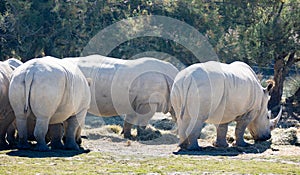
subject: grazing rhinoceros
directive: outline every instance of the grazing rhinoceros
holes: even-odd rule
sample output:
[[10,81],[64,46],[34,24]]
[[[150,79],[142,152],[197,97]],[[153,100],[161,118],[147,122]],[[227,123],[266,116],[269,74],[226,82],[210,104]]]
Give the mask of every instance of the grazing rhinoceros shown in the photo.
[[177,74],[171,92],[171,100],[176,116],[178,127],[178,132],[180,139],[179,145],[182,149],[193,150],[200,150],[197,141],[201,131],[204,122],[215,124],[217,128],[217,138],[214,146],[224,147],[228,146],[226,138],[228,123],[236,121],[236,127],[235,134],[237,146],[246,146],[247,144],[243,138],[244,132],[247,127],[255,140],[268,140],[271,136],[270,131],[275,127],[281,115],[281,110],[276,118],[270,121],[270,115],[267,109],[267,105],[269,98],[269,94],[273,86],[270,82],[266,88],[262,87],[255,73],[247,64],[240,62],[235,62],[230,64],[226,64],[210,61],[210,62],[195,64],[183,70]]
[[10,80],[14,69],[23,63],[18,60],[14,59],[10,59],[3,62],[0,62],[0,109],[0,150],[9,148],[9,147],[6,141],[6,136],[7,134],[7,139],[12,141],[12,134],[7,133],[9,127],[12,123],[15,118],[11,105],[10,105],[8,96],[9,86]]
[[91,105],[88,112],[98,116],[112,116],[125,114],[125,119],[123,131],[125,138],[131,138],[131,130],[132,124],[142,126],[138,128],[138,134],[139,136],[141,131],[140,129],[145,127],[156,111],[166,113],[171,111],[171,104],[169,98],[173,81],[178,71],[172,64],[153,58],[142,58],[134,60],[124,60],[101,56],[99,55],[90,55],[92,56],[73,58],[65,58],[77,64],[85,76],[92,79],[90,87],[91,89]]
[[[9,99],[15,114],[19,138],[19,148],[29,148],[29,145],[27,141],[27,118],[32,115],[36,118],[36,123],[34,131],[34,135],[37,141],[36,150],[41,151],[45,151],[49,149],[45,141],[45,136],[47,132],[49,124],[53,124],[66,123],[67,125],[65,132],[66,139],[65,148],[78,150],[79,148],[76,142],[79,138],[81,128],[84,124],[84,120],[90,103],[90,92],[87,81],[76,65],[65,60],[61,60],[51,57],[45,57],[38,59],[33,59],[20,66],[14,71],[9,88]],[[55,140],[56,144],[59,146],[61,144],[61,140]]]

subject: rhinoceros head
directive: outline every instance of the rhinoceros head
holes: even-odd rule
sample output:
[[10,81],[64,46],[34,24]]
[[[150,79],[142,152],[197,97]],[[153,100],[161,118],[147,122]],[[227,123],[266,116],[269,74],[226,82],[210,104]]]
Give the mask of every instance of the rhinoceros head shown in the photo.
[[263,89],[263,95],[261,103],[261,108],[257,109],[258,110],[253,111],[254,119],[248,126],[248,128],[250,132],[254,139],[255,140],[265,141],[271,138],[271,130],[273,130],[276,126],[281,116],[282,112],[282,106],[277,116],[273,119],[271,119],[271,111],[268,111],[267,106],[268,102],[270,98],[270,93],[274,85],[274,81],[268,81],[268,85],[267,87]]

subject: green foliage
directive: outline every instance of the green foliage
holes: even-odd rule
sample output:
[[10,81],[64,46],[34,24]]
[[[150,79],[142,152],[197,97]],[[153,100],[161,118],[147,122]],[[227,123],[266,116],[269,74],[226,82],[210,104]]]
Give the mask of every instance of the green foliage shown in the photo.
[[[181,0],[177,1],[169,0],[137,0],[133,1],[119,0],[104,1],[100,0],[85,0],[77,1],[66,0],[62,1],[52,0],[35,0],[31,1],[23,0],[1,0],[0,5],[0,60],[4,60],[10,57],[20,58],[24,61],[45,55],[49,55],[61,58],[80,55],[87,44],[98,32],[116,22],[132,17],[141,16],[162,15],[183,21],[193,27],[206,37],[222,62],[229,62],[240,60],[252,65],[274,67],[274,78],[277,85],[273,91],[271,100],[274,107],[279,103],[282,95],[283,82],[291,67],[300,60],[299,56],[300,44],[300,4],[298,0],[225,0],[221,1],[213,0]],[[112,50],[109,56],[128,59],[138,54],[151,51],[165,53],[179,59],[184,65],[190,65],[199,61],[191,51],[174,41],[163,38],[148,36],[130,39],[129,35],[139,30],[143,30],[143,23],[139,23],[132,31],[125,31],[122,37],[127,37],[128,40]],[[181,37],[182,33],[178,32],[173,34]]]
[[[82,50],[93,36],[106,27],[123,19],[144,15],[162,15],[177,19],[191,25],[207,38],[223,62],[231,62],[235,60],[241,60],[250,64],[267,65],[274,60],[283,59],[292,53],[296,53],[294,58],[299,58],[299,35],[300,3],[296,0],[283,1],[275,0],[265,0],[259,1],[248,0],[244,1],[240,0],[209,1],[187,0],[174,1],[168,0],[137,0],[133,1],[115,0],[108,1],[94,0],[71,1],[37,0],[30,1],[24,0],[3,0],[0,4],[0,59],[3,60],[12,57],[22,58],[23,61],[45,55],[52,55],[60,58],[70,56],[79,56]],[[111,52],[110,56],[122,58],[129,58],[141,52],[152,51],[163,52],[180,59],[184,64],[189,65],[198,61],[191,52],[176,42],[162,38],[152,37],[140,37],[123,43]]]
[[[184,1],[151,1],[147,0],[131,1],[99,1],[95,0],[69,1],[20,1],[12,0],[3,2],[1,6],[4,12],[1,16],[1,37],[0,58],[3,60],[9,57],[18,57],[26,60],[45,55],[50,55],[58,57],[75,56],[79,56],[83,48],[91,38],[101,30],[117,21],[131,17],[142,15],[161,15],[170,17],[181,20],[191,25],[208,37],[214,46],[218,43],[217,39],[222,35],[223,31],[218,28],[219,22],[216,4],[202,4],[192,0],[190,4]],[[132,40],[127,42],[115,49],[111,55],[117,57],[124,58],[128,58],[144,50],[149,51],[154,50],[169,53],[179,58],[187,57],[192,59],[186,59],[184,64],[191,64],[196,61],[188,50],[175,42],[164,39],[152,37],[145,37]]]

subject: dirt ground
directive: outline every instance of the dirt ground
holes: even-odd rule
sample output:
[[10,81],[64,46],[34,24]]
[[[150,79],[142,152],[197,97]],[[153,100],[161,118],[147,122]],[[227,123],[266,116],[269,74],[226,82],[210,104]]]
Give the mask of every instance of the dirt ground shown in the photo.
[[[157,113],[149,123],[147,137],[135,141],[126,139],[120,134],[122,129],[123,117],[113,117],[105,118],[88,115],[86,119],[86,126],[82,134],[86,137],[83,141],[83,147],[92,151],[96,151],[116,154],[117,155],[135,155],[140,157],[157,156],[168,156],[176,154],[198,155],[217,156],[225,155],[234,158],[250,159],[254,158],[265,157],[266,155],[283,156],[291,155],[295,156],[300,155],[300,128],[299,122],[291,121],[279,124],[279,126],[283,126],[286,128],[277,128],[272,133],[272,139],[268,141],[254,144],[249,133],[246,131],[245,138],[248,143],[252,143],[252,145],[246,148],[234,147],[230,144],[234,141],[234,123],[230,127],[227,135],[227,139],[231,146],[227,148],[216,148],[212,146],[216,134],[214,125],[206,125],[203,129],[199,140],[198,141],[203,150],[199,152],[178,152],[178,138],[176,135],[176,127],[169,116]],[[136,129],[133,130],[133,136],[136,132]]]

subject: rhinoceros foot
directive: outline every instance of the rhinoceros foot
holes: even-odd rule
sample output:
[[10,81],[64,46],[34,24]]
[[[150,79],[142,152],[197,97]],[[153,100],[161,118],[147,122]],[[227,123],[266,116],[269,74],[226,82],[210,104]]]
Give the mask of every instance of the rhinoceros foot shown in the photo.
[[75,150],[79,151],[80,149],[77,143],[75,142],[66,142],[64,146],[64,149],[69,150]]
[[215,141],[213,144],[213,146],[218,147],[224,148],[229,146],[227,142],[221,142]]
[[23,149],[26,150],[31,148],[31,146],[27,141],[25,142],[20,142],[17,144],[17,148],[19,149]]
[[189,151],[202,151],[202,148],[197,145],[189,145],[185,148]]
[[4,143],[0,143],[0,150],[6,150],[11,148],[6,142]]
[[50,144],[52,151],[54,149],[55,150],[64,149],[64,146],[61,141],[59,141],[53,142],[53,140]]
[[246,142],[242,141],[238,142],[239,141],[235,142],[234,141],[233,146],[244,147],[250,146],[250,144]]
[[48,146],[44,144],[40,144],[38,143],[34,148],[34,149],[32,150],[37,151],[43,152],[50,151],[49,147]]

